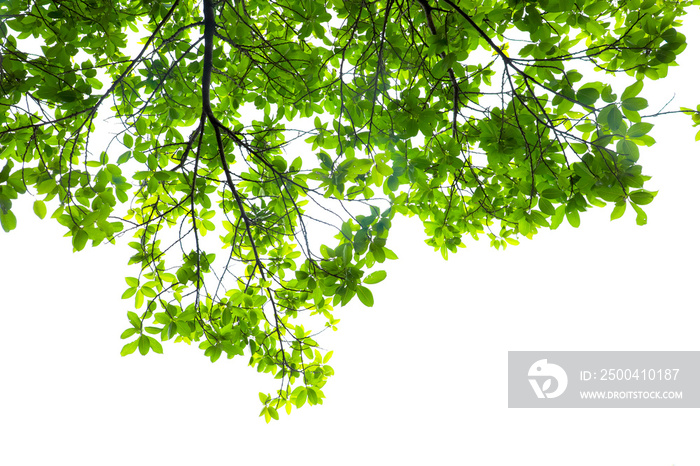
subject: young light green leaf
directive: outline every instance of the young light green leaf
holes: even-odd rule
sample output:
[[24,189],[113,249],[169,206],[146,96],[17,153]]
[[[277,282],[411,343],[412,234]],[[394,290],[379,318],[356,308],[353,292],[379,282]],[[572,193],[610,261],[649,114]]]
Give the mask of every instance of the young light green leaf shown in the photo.
[[637,214],[636,221],[637,225],[641,226],[646,224],[647,222],[647,215],[644,211],[643,209],[633,202],[631,202],[632,207],[633,207]]
[[564,205],[560,205],[560,206],[556,208],[555,213],[552,217],[551,226],[552,229],[556,229],[562,222],[564,218],[565,212],[565,207]]
[[33,204],[33,210],[36,215],[41,219],[44,219],[46,215],[47,211],[47,209],[45,203],[41,200],[36,200]]
[[134,277],[125,277],[125,280],[128,286],[131,287],[138,287],[139,283],[139,279]]
[[617,202],[611,213],[611,220],[614,220],[619,218],[622,217],[626,209],[626,202],[624,201],[620,201],[622,202]]
[[384,280],[387,276],[387,275],[386,271],[380,270],[379,270],[369,274],[363,281],[367,284],[375,284],[380,282]]
[[123,356],[126,356],[133,353],[137,348],[139,344],[139,339],[137,339],[133,341],[124,345],[120,353],[122,357]]
[[138,330],[138,329],[132,327],[127,329],[121,334],[120,338],[122,339],[126,339],[130,337],[135,334]]
[[142,324],[141,319],[137,314],[131,311],[127,311],[127,316],[131,324],[134,328],[141,329]]
[[297,408],[301,408],[305,403],[307,399],[307,389],[302,387],[297,393],[295,399],[295,405]]
[[324,357],[323,360],[323,364],[329,363],[328,362],[331,358],[333,354],[333,351],[328,351]]

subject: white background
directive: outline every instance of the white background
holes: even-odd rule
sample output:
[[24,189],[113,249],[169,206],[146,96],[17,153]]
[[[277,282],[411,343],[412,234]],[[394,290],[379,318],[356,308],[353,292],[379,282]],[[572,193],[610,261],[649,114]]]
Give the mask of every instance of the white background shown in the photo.
[[[336,374],[325,387],[327,398],[322,406],[307,407],[268,425],[259,416],[258,391],[271,392],[277,384],[245,365],[246,359],[210,361],[197,348],[165,343],[165,355],[119,357],[121,332],[127,327],[126,312],[132,302],[119,300],[126,286],[128,248],[106,246],[74,254],[62,228],[52,220],[38,221],[27,202],[16,202],[19,227],[0,238],[0,465],[69,464],[73,465],[230,464],[381,464],[568,465],[603,466],[700,465],[700,411],[693,409],[516,410],[507,408],[507,350],[700,350],[700,308],[697,297],[700,222],[697,205],[700,151],[688,116],[655,118],[657,146],[641,150],[644,173],[654,176],[648,187],[661,192],[647,209],[649,225],[636,227],[631,207],[621,220],[609,222],[610,206],[584,213],[579,230],[564,224],[556,232],[545,231],[504,252],[468,238],[468,248],[446,262],[423,243],[424,235],[417,220],[396,219],[388,244],[401,259],[385,265],[390,277],[372,288],[376,305],[369,310],[357,302],[339,310],[340,328],[327,340]],[[666,80],[643,90],[654,112],[676,93],[671,109],[700,103],[697,87],[700,37],[685,27],[690,45]]]

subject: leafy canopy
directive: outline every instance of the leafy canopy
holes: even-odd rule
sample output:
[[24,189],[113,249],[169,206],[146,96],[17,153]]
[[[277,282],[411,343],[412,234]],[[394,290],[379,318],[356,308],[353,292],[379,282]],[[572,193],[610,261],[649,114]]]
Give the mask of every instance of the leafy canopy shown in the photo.
[[[337,327],[334,309],[357,297],[366,307],[374,304],[371,286],[387,277],[380,264],[397,256],[385,245],[396,213],[421,218],[430,244],[446,258],[464,244],[464,236],[486,236],[497,249],[566,221],[576,228],[588,207],[613,203],[612,218],[619,218],[630,205],[640,225],[647,221],[643,208],[657,194],[644,189],[639,147],[653,145],[643,82],[663,78],[686,45],[679,18],[697,1],[606,0],[322,0],[139,0],[0,1],[0,219],[5,232],[16,227],[11,200],[28,193],[40,218],[49,214],[66,228],[76,251],[130,235],[134,270],[123,297],[134,300],[122,354],[162,352],[161,340],[196,342],[210,360],[248,355],[250,365],[279,379],[279,388],[271,394],[260,394],[265,420],[278,419],[278,410],[323,403],[323,386],[333,371],[318,342],[320,330]],[[700,123],[698,110],[681,109],[687,113]]]

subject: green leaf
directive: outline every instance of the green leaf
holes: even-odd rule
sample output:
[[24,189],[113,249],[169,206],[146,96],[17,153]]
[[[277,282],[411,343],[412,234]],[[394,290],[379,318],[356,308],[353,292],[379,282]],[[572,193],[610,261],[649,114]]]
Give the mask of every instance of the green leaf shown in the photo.
[[147,286],[143,286],[140,290],[144,297],[153,298],[157,297],[156,296],[156,292],[151,288]]
[[88,234],[85,230],[81,228],[76,231],[73,237],[72,244],[76,251],[81,251],[85,246],[89,238]]
[[131,311],[127,311],[127,316],[132,326],[138,329],[141,329],[142,324],[141,319],[137,314]]
[[573,209],[566,211],[566,216],[569,223],[572,227],[577,228],[580,226],[580,216],[578,211]]
[[333,351],[328,351],[330,352],[327,352],[323,359],[323,364],[327,364],[328,362],[331,358],[333,354]]
[[6,213],[10,211],[12,206],[12,201],[8,197],[3,194],[0,193],[0,210],[2,213]]
[[623,107],[622,106],[622,111],[626,118],[632,123],[637,123],[641,122],[641,117],[639,113],[639,112],[629,110]]
[[309,387],[307,390],[307,397],[310,405],[314,405],[318,404],[318,397],[313,387]]
[[10,172],[11,169],[13,165],[11,161],[8,161],[0,172],[0,183],[4,183],[8,180]]
[[302,387],[300,391],[297,394],[295,400],[295,405],[297,408],[301,408],[305,403],[307,399],[307,389]]
[[79,94],[76,92],[72,90],[65,90],[67,91],[62,91],[57,93],[56,96],[60,102],[68,103],[74,102],[79,99]]
[[126,356],[133,353],[137,348],[139,344],[139,339],[137,339],[133,341],[124,345],[120,353],[122,357],[123,356]]
[[634,97],[636,98],[631,98],[623,100],[621,104],[623,107],[629,110],[636,111],[642,110],[648,107],[648,101],[644,98]]
[[209,354],[210,360],[213,363],[217,361],[220,357],[222,353],[222,348],[218,345],[216,346],[211,347],[208,349],[212,352]]
[[356,291],[358,297],[363,304],[368,307],[372,307],[374,303],[374,299],[372,294],[370,290],[363,286],[359,285]]
[[661,49],[656,51],[655,58],[661,62],[662,63],[666,64],[671,63],[676,59],[676,55],[673,51],[664,49]]
[[538,203],[540,210],[544,213],[548,215],[553,215],[555,214],[555,210],[551,202],[544,198],[545,197],[540,197],[538,201]]
[[590,4],[584,9],[584,13],[589,16],[597,16],[612,7],[608,1],[602,1],[602,0]]
[[0,209],[0,224],[5,232],[8,232],[16,228],[17,222],[16,218],[13,212],[11,211],[4,212]]
[[163,353],[163,349],[161,344],[155,338],[148,336],[149,345],[152,350],[156,353],[158,354],[162,354]]
[[125,277],[125,280],[128,286],[131,287],[138,287],[139,283],[139,279],[134,277]]
[[600,94],[598,90],[591,88],[583,88],[578,91],[576,95],[577,100],[584,105],[593,105],[597,101],[600,96]]
[[518,230],[521,234],[525,235],[529,234],[530,230],[530,224],[527,219],[524,217],[518,221]]
[[141,335],[138,340],[138,348],[141,355],[146,355],[148,352],[150,348],[150,344],[149,337],[145,335]]
[[612,107],[607,116],[607,123],[611,130],[616,131],[621,125],[623,120],[623,116],[620,110],[616,106]]
[[393,169],[387,165],[383,163],[379,162],[377,162],[376,169],[379,173],[387,177],[393,174]]
[[551,229],[556,229],[562,222],[564,218],[565,212],[565,207],[564,205],[560,205],[560,206],[556,208],[555,213],[552,217],[551,225]]
[[637,214],[636,219],[636,223],[641,226],[646,224],[647,222],[647,215],[643,210],[643,209],[633,202],[631,202],[632,207],[633,207]]
[[390,191],[394,192],[398,189],[399,185],[398,177],[392,174],[392,175],[387,178],[386,180],[386,184]]
[[629,128],[627,132],[627,136],[631,138],[636,138],[644,135],[648,133],[652,129],[654,125],[650,123],[645,123],[637,123],[633,125]]
[[622,202],[617,202],[611,213],[611,221],[619,218],[622,217],[626,209],[626,202],[624,201],[620,201]]
[[[167,327],[167,332],[165,336],[165,340],[170,339],[176,336],[178,329],[177,331],[177,326],[175,322],[170,322]],[[161,336],[161,339],[163,339],[163,336]]]
[[622,93],[621,98],[623,101],[637,96],[641,91],[643,87],[643,80],[637,80],[636,82],[626,88],[624,92]]
[[563,195],[563,192],[560,190],[552,188],[547,188],[542,191],[541,194],[543,198],[552,199],[556,199]]
[[371,169],[374,164],[371,159],[354,159],[353,162],[351,171],[356,174],[362,174],[366,173]]
[[158,312],[160,313],[155,313],[154,317],[156,322],[164,325],[169,324],[172,322],[170,316],[167,314],[163,312]]
[[56,181],[53,179],[47,179],[38,184],[37,189],[37,194],[46,194],[52,192],[53,192],[57,185],[56,186]]
[[178,321],[176,322],[175,322],[177,329],[178,333],[183,336],[189,338],[192,332],[191,328],[189,326],[186,322]]
[[354,251],[358,254],[364,254],[369,246],[369,238],[367,232],[368,231],[364,229],[360,229],[355,235],[353,239],[353,245]]
[[619,154],[626,155],[632,158],[633,161],[637,161],[639,158],[639,150],[637,145],[633,142],[629,140],[624,139],[619,141],[616,146],[616,149]]
[[374,284],[378,283],[382,281],[386,278],[387,274],[385,271],[381,270],[372,273],[367,276],[363,281],[367,284]]
[[36,215],[41,219],[44,219],[46,215],[47,211],[46,206],[44,202],[40,200],[36,200],[33,204],[33,210]]
[[651,192],[644,190],[638,190],[633,192],[629,193],[629,197],[631,201],[638,205],[644,205],[648,204],[652,202],[657,192]]

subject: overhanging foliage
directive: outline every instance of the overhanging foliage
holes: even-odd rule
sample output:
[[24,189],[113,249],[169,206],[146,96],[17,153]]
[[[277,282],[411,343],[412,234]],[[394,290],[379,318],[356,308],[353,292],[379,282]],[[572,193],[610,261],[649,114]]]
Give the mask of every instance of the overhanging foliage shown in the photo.
[[[7,232],[17,225],[11,201],[25,192],[36,197],[33,210],[43,219],[50,203],[53,218],[66,227],[76,251],[130,234],[136,275],[128,278],[124,298],[134,298],[122,354],[162,352],[161,340],[197,342],[211,360],[248,354],[251,365],[280,379],[278,391],[261,395],[263,417],[278,419],[278,408],[322,403],[324,383],[333,372],[317,341],[318,330],[337,327],[333,309],[356,297],[366,306],[374,305],[370,286],[387,277],[378,265],[396,257],[386,244],[394,215],[419,215],[431,245],[445,257],[464,245],[463,236],[486,236],[497,249],[566,221],[576,228],[588,207],[615,204],[610,217],[619,218],[630,205],[640,226],[647,222],[642,206],[652,201],[656,193],[645,190],[638,148],[653,144],[646,99],[642,95],[645,80],[663,78],[685,45],[679,18],[696,2],[567,0],[515,1],[390,0],[106,1],[6,1],[0,2],[0,160],[0,221]],[[97,132],[106,115],[118,122],[118,133],[98,150]],[[618,85],[617,75],[633,78],[630,85]],[[698,111],[683,109],[697,123]]]

